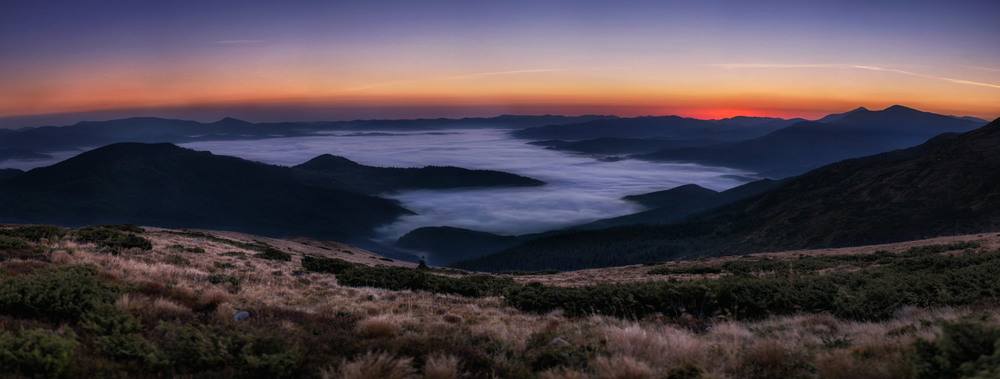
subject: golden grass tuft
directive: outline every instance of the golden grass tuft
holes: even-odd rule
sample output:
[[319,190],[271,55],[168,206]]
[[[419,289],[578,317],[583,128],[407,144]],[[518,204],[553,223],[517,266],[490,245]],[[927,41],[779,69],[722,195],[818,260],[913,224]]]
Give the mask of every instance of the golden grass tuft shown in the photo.
[[460,371],[460,361],[457,357],[449,355],[439,355],[430,356],[425,363],[424,372],[424,379],[457,379],[463,377],[462,373]]
[[50,259],[53,263],[62,264],[73,264],[77,261],[71,254],[64,250],[57,250],[52,253]]
[[152,305],[149,310],[155,318],[172,318],[189,316],[192,314],[192,310],[185,306],[164,298],[158,298],[153,301]]
[[564,367],[559,367],[545,371],[540,374],[540,378],[545,379],[583,379],[588,378],[588,375],[580,371],[579,371]]
[[748,370],[754,373],[772,373],[778,371],[782,365],[789,361],[790,357],[790,347],[785,342],[770,338],[765,338],[757,341],[751,345],[744,351],[743,360],[743,367]]
[[608,351],[614,354],[632,357],[648,363],[654,367],[662,369],[685,364],[703,366],[707,359],[702,341],[689,332],[671,327],[657,328],[644,327],[636,323],[625,327],[604,327],[603,334],[607,345]]
[[643,362],[627,356],[615,356],[610,358],[606,357],[598,357],[592,362],[591,366],[597,378],[608,379],[650,379],[658,377],[650,366]]
[[414,379],[418,378],[417,372],[412,366],[412,358],[398,358],[392,355],[385,353],[377,353],[369,352],[363,356],[357,357],[356,359],[341,366],[339,370],[333,371],[326,370],[321,373],[321,377],[325,379]]
[[400,324],[394,316],[390,315],[379,315],[361,320],[357,323],[356,330],[365,337],[391,337],[397,335],[401,330]]

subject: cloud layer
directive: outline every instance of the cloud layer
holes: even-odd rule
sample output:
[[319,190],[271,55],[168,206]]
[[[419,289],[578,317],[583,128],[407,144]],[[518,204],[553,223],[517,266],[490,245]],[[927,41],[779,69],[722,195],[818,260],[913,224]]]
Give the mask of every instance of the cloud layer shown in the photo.
[[671,188],[682,184],[695,183],[718,191],[744,183],[736,177],[748,174],[737,170],[685,164],[656,163],[632,160],[605,162],[588,157],[549,150],[510,138],[501,130],[470,130],[448,134],[393,131],[385,135],[369,134],[362,136],[346,132],[339,135],[287,138],[251,141],[197,142],[183,145],[190,148],[275,164],[292,166],[325,153],[343,156],[360,163],[374,166],[415,167],[429,165],[448,165],[476,169],[493,169],[525,175],[548,182],[544,187],[434,191],[407,191],[383,196],[399,200],[418,215],[404,217],[380,229],[383,239],[390,241],[413,229],[424,226],[452,226],[503,234],[520,234],[538,232],[631,213],[642,209],[634,204],[620,200],[622,196]]

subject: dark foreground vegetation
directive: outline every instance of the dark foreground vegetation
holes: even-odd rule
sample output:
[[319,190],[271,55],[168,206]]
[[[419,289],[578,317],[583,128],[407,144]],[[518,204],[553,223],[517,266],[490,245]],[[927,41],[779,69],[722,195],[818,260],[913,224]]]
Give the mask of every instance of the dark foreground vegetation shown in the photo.
[[[869,373],[885,369],[883,377],[994,377],[1000,373],[1000,331],[993,312],[1000,287],[994,276],[1000,269],[1000,252],[969,242],[911,248],[905,252],[773,259],[749,257],[724,262],[706,261],[678,268],[665,264],[650,264],[648,282],[567,287],[517,283],[511,276],[532,277],[560,274],[554,270],[485,275],[423,267],[418,269],[362,265],[333,258],[303,255],[300,264],[287,259],[292,255],[261,242],[247,243],[194,232],[190,236],[257,253],[234,251],[213,255],[205,249],[167,246],[143,229],[124,224],[72,229],[42,226],[0,228],[0,376],[7,377],[420,377],[538,377],[540,373],[585,374],[600,377],[701,377],[711,372],[710,359],[693,352],[688,359],[656,361],[667,350],[629,325],[644,325],[652,333],[682,333],[672,338],[710,338],[713,327],[725,328],[727,320],[760,320],[748,327],[765,342],[729,347],[743,351],[729,374],[740,377],[824,377],[832,372]],[[933,326],[941,329],[936,338],[912,337],[900,348],[878,350],[834,333],[851,320],[889,320],[908,304],[922,307],[965,306],[986,310],[952,321],[901,321],[903,326],[885,332],[887,336],[907,335]],[[106,264],[124,260],[157,264],[160,255],[170,267],[190,267],[203,258],[211,275],[203,277],[192,270],[197,291],[123,275],[121,271],[150,266],[116,269]],[[315,292],[332,276],[339,283],[307,301],[359,291],[363,302],[345,301],[351,306],[305,310],[242,292],[248,286],[278,294]],[[827,328],[816,353],[769,346],[783,327],[766,323],[774,317],[802,317],[803,326]],[[835,362],[891,362],[858,370],[831,365],[827,352],[848,351],[852,354]],[[498,295],[509,308],[492,310],[489,317],[467,311],[470,297],[500,306]],[[534,324],[528,332],[501,326],[520,317]],[[705,275],[693,280],[663,280],[659,275]],[[627,354],[653,357],[641,362],[625,357],[622,349],[638,349]],[[278,278],[283,285],[263,286],[263,278]],[[67,259],[92,258],[92,263],[60,263]],[[491,327],[514,335],[482,334]],[[188,232],[161,232],[176,239]],[[418,313],[437,321],[425,321]]]

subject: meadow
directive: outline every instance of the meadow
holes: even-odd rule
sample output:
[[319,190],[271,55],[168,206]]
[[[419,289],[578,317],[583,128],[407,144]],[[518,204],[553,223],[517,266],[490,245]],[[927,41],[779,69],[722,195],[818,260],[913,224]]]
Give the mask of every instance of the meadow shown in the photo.
[[997,317],[997,285],[991,277],[1000,261],[1000,236],[983,234],[860,248],[763,254],[568,272],[514,272],[486,275],[396,261],[342,244],[301,238],[279,240],[229,232],[159,229],[120,225],[67,229],[57,227],[9,225],[0,230],[0,374],[13,377],[126,377],[187,376],[377,378],[541,377],[546,378],[762,378],[817,377],[828,378],[995,377],[1000,359],[1000,321]]

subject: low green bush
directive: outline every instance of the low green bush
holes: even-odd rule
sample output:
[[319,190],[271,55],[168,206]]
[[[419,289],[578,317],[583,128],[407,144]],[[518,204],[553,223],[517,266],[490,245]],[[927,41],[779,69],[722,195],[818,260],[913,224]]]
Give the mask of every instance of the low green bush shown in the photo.
[[57,330],[41,329],[22,329],[12,333],[0,331],[0,372],[15,372],[26,376],[47,377],[61,377],[66,375],[73,355],[79,345],[76,335],[71,329],[61,328]]
[[4,235],[0,235],[0,250],[19,250],[28,248],[28,244],[24,241],[18,238],[11,237]]
[[98,305],[93,309],[81,316],[80,325],[84,330],[103,336],[121,335],[136,332],[141,329],[141,324],[132,314],[111,303],[104,303]]
[[127,334],[120,334],[101,336],[95,341],[95,345],[98,351],[118,362],[125,361],[136,362],[139,366],[139,370],[147,372],[157,371],[168,367],[171,363],[167,355],[156,345],[149,341],[140,334],[136,333],[131,333]]
[[23,238],[30,241],[38,241],[45,239],[52,241],[62,238],[66,233],[65,229],[57,226],[43,225],[29,225],[27,226],[21,226],[10,228],[0,228],[0,236]]
[[87,265],[52,266],[32,275],[12,277],[0,282],[0,312],[17,316],[55,319],[59,320],[76,319],[100,304],[111,302],[114,296],[110,288],[99,280],[99,272],[96,267]]
[[516,285],[511,278],[502,278],[490,275],[471,275],[458,278],[453,278],[431,274],[421,270],[411,269],[402,267],[368,266],[360,265],[343,271],[337,278],[341,285],[357,287],[375,287],[396,290],[421,290],[436,293],[445,293],[456,294],[470,297],[501,296],[507,288]]
[[646,272],[647,274],[654,275],[695,275],[718,274],[723,272],[722,267],[710,266],[688,266],[686,267],[661,267],[652,269]]
[[253,257],[263,259],[272,260],[287,261],[291,261],[291,254],[281,251],[272,247],[266,247],[260,253],[253,255]]
[[502,271],[497,274],[501,275],[524,276],[547,275],[552,275],[557,274],[563,272],[555,269],[545,269],[543,270],[532,271],[516,270],[512,270]]
[[914,373],[917,378],[948,378],[961,377],[994,378],[1000,376],[1000,328],[988,325],[978,321],[963,320],[955,322],[945,322],[937,339],[930,341],[919,339],[913,343],[913,353],[911,360]]
[[358,266],[358,264],[352,263],[341,259],[333,258],[327,258],[311,256],[303,256],[302,263],[303,268],[309,271],[329,273],[338,275],[347,270]]
[[88,243],[93,243],[111,252],[116,254],[130,248],[139,248],[143,250],[148,250],[152,249],[152,244],[150,240],[136,235],[127,233],[114,228],[102,227],[85,227],[74,231],[74,238],[77,242]]

